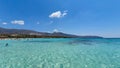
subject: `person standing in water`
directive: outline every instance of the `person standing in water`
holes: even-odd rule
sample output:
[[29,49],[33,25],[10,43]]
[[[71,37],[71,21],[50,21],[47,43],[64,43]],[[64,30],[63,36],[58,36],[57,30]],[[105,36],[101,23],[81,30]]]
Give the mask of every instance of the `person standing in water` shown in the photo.
[[7,42],[5,46],[6,46],[7,48],[8,44]]

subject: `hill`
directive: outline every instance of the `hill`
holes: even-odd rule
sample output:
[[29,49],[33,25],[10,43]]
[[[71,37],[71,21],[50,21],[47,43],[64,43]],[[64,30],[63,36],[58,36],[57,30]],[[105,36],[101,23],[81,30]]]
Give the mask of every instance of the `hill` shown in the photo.
[[80,36],[69,34],[64,33],[60,32],[46,33],[48,32],[40,32],[31,30],[21,29],[13,29],[1,28],[0,26],[0,38],[101,38],[103,37],[95,36]]

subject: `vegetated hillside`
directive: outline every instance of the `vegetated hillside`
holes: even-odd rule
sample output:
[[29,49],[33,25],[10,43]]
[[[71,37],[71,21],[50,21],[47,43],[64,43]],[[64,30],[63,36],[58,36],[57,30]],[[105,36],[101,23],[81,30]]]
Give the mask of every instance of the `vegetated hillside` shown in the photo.
[[101,38],[103,37],[95,36],[80,36],[69,34],[64,33],[60,32],[46,33],[48,32],[40,32],[31,30],[21,29],[13,29],[1,28],[0,26],[0,37],[5,38],[42,38],[40,37],[45,38]]

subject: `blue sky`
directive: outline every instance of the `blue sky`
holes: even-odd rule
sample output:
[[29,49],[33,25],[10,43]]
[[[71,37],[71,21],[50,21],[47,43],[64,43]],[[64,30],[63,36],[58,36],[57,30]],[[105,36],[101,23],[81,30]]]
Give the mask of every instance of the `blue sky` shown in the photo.
[[35,31],[48,32],[59,31],[72,34],[83,35],[97,35],[107,37],[120,37],[120,30],[119,32],[120,26],[120,0],[0,0],[0,27],[11,28],[24,29],[37,30]]

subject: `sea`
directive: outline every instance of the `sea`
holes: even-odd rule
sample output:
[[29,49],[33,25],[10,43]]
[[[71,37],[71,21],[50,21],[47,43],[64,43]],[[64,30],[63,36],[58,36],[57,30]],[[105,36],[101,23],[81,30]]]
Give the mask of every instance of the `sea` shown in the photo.
[[0,40],[0,68],[120,68],[120,39],[118,38],[104,38],[98,39],[100,38],[84,38],[86,39],[80,38],[35,38],[28,38],[24,39],[6,39]]

